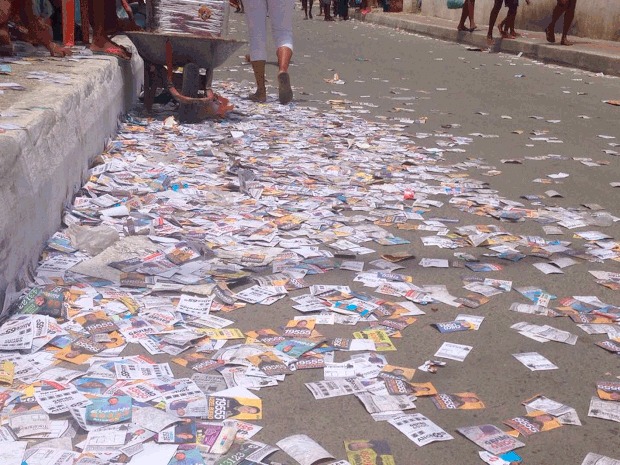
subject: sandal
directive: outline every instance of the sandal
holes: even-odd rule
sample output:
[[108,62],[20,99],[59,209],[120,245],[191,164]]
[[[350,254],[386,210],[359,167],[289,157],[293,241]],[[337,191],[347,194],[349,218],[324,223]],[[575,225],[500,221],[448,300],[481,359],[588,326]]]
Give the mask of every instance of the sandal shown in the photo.
[[291,102],[293,98],[293,93],[290,82],[290,75],[286,72],[282,72],[278,74],[279,94],[279,100],[281,104],[287,104]]

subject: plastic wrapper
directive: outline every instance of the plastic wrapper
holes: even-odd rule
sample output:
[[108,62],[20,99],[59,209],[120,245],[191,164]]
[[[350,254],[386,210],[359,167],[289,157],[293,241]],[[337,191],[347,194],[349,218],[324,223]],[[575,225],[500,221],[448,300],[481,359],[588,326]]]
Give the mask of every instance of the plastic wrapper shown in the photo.
[[190,34],[207,37],[221,37],[228,34],[228,25],[229,5],[228,1],[216,0],[152,0],[148,6],[147,17],[147,29],[154,32],[165,33]]
[[93,227],[89,227],[73,225],[67,230],[67,234],[70,238],[72,243],[75,247],[91,256],[95,256],[119,240],[119,234],[114,228],[104,225]]

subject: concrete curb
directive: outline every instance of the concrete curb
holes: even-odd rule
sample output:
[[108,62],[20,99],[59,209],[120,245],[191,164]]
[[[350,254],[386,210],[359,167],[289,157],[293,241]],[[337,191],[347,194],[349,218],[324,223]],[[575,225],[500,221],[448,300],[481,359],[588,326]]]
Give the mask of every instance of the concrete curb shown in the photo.
[[119,115],[130,109],[137,101],[143,76],[142,61],[136,52],[130,62],[122,62],[112,57],[76,62],[67,62],[67,74],[74,76],[71,86],[43,83],[24,92],[18,103],[7,111],[19,114],[9,122],[26,127],[22,130],[11,130],[0,134],[0,305],[4,313],[15,293],[31,281],[31,275],[47,239],[58,230],[63,208],[81,186],[93,158],[101,153],[107,140],[117,131]]
[[[533,43],[523,40],[501,40],[496,38],[492,51],[516,54],[521,53],[525,56],[547,62],[574,67],[594,72],[620,76],[620,56],[611,53],[597,52],[579,49],[578,47],[565,47],[558,45],[543,43]],[[455,27],[449,27],[437,24],[423,23],[400,17],[396,14],[370,13],[366,15],[356,12],[352,14],[355,19],[366,22],[400,29],[409,32],[417,33],[443,40],[465,44],[485,49],[487,48],[486,37],[482,30],[473,33],[457,31]]]

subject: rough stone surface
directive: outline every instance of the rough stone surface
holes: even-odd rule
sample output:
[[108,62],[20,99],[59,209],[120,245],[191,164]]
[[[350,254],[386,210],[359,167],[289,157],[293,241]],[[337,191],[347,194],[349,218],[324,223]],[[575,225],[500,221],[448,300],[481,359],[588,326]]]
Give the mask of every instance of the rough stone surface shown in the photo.
[[[142,60],[135,54],[131,62],[119,62],[117,58],[107,57],[76,61],[45,59],[26,66],[13,65],[14,73],[10,76],[2,76],[2,82],[21,82],[26,88],[11,105],[0,107],[3,113],[15,113],[18,117],[0,118],[0,122],[22,125],[25,130],[10,130],[0,134],[0,306],[6,308],[14,291],[20,289],[29,278],[30,271],[36,263],[45,242],[58,228],[63,208],[80,186],[88,170],[90,161],[102,151],[106,142],[116,131],[119,116],[135,103],[140,89],[142,77]],[[71,85],[20,79],[20,74],[41,69],[69,75],[73,79]]]

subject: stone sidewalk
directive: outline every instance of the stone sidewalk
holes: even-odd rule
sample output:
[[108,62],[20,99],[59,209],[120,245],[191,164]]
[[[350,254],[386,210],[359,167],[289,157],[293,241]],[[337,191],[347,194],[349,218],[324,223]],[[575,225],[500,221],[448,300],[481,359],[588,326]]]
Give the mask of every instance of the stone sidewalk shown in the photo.
[[[578,68],[598,73],[620,76],[620,42],[604,41],[570,36],[575,45],[567,47],[559,44],[560,34],[556,34],[557,43],[553,44],[547,43],[544,31],[520,31],[522,36],[516,39],[503,39],[495,37],[495,42],[490,51],[517,54],[521,53],[528,57],[540,60]],[[365,22],[391,27],[410,32],[429,36],[443,40],[461,43],[488,50],[486,35],[488,25],[479,21],[478,29],[474,33],[457,31],[457,22],[444,19],[417,14],[397,13],[385,13],[374,10],[366,15],[356,12],[351,16]],[[497,37],[497,29],[493,34]]]
[[[81,186],[93,158],[100,154],[106,143],[117,131],[120,116],[134,106],[141,88],[143,72],[142,61],[135,52],[132,62],[123,62],[109,56],[94,56],[89,59],[65,58],[51,58],[46,51],[40,50],[36,53],[24,55],[3,63],[12,69],[7,75],[0,74],[0,85],[5,91],[0,93],[0,310],[5,310],[14,292],[22,288],[29,280],[45,241],[58,229],[63,208]],[[1,86],[10,83],[22,86],[19,91]]]

